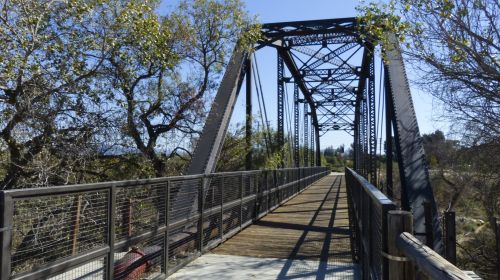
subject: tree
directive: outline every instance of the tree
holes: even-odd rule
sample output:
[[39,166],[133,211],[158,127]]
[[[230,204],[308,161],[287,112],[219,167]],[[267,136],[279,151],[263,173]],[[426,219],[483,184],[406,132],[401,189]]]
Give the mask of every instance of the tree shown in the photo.
[[419,0],[415,1],[405,0],[394,0],[385,5],[369,3],[359,8],[362,13],[361,21],[365,24],[369,34],[383,41],[387,31],[398,33],[399,37],[406,47],[404,53],[419,77],[413,81],[442,102],[446,110],[445,114],[467,138],[471,144],[497,141],[500,134],[500,67],[498,56],[500,50],[499,14],[500,6],[496,1],[480,0]]
[[[250,45],[256,40],[256,29],[249,17],[244,13],[242,3],[237,0],[218,1],[214,0],[187,0],[182,2],[172,14],[160,19],[154,12],[157,2],[144,2],[148,4],[134,4],[145,8],[141,10],[124,8],[119,18],[114,43],[113,54],[107,61],[108,72],[113,83],[115,95],[115,102],[123,107],[119,114],[125,134],[130,138],[138,150],[151,161],[156,176],[164,176],[166,160],[177,155],[176,150],[186,150],[178,141],[168,141],[180,135],[192,137],[197,135],[204,118],[206,101],[210,99],[208,95],[217,87],[217,82],[227,62],[227,58],[240,37],[242,46]],[[167,147],[171,149],[170,155],[166,156]]]
[[24,186],[58,184],[70,181],[69,177],[84,166],[85,162],[91,154],[95,154],[96,147],[92,143],[93,138],[107,122],[107,112],[99,101],[100,85],[95,79],[107,53],[106,42],[108,38],[105,26],[94,22],[106,15],[111,1],[36,1],[15,0],[3,2],[0,14],[0,130],[2,153],[6,153],[5,161],[1,165],[5,173],[0,184],[3,189]]
[[[430,151],[431,162],[439,171],[440,179],[459,194],[466,192],[468,201],[475,203],[482,209],[482,214],[490,223],[489,228],[494,230],[493,217],[500,215],[499,194],[498,155],[500,147],[500,63],[497,56],[500,51],[499,15],[500,7],[497,1],[479,0],[393,0],[385,4],[368,3],[359,8],[362,13],[360,21],[370,37],[382,43],[383,47],[388,48],[386,35],[390,32],[397,33],[404,46],[404,55],[417,77],[413,82],[427,92],[442,102],[445,109],[444,115],[452,124],[454,130],[460,137],[460,146],[443,138],[439,132],[424,138]],[[468,247],[464,258],[469,260],[466,264],[476,263],[475,268],[488,277],[495,265],[491,260],[493,248],[483,247],[478,251],[476,247]],[[458,203],[458,197],[453,195],[451,199],[451,207]]]
[[[161,17],[156,12],[159,0],[100,0],[36,1],[14,0],[2,2],[0,16],[0,107],[1,187],[6,188],[75,183],[108,178],[107,166],[102,166],[108,161],[114,166],[121,157],[125,163],[131,160],[116,153],[115,160],[102,160],[98,157],[110,151],[138,151],[148,159],[156,176],[165,176],[165,160],[189,153],[189,138],[196,134],[204,117],[205,109],[227,60],[227,56],[241,33],[240,47],[250,46],[260,34],[238,0],[202,0],[182,1],[176,11]],[[128,179],[124,177],[111,179]]]

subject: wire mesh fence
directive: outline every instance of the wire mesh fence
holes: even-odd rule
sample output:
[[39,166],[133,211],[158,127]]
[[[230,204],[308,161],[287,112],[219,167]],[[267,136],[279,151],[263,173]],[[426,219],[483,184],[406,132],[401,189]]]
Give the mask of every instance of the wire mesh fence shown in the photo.
[[317,167],[233,172],[142,180],[4,191],[0,193],[1,218],[0,243],[2,248],[0,268],[0,279],[142,279],[168,275],[206,251],[211,249],[281,204],[285,201],[328,173],[327,168]]
[[383,252],[387,252],[387,217],[388,211],[395,209],[396,205],[379,190],[360,175],[346,167],[346,178],[347,192],[349,203],[350,226],[352,234],[354,247],[352,251],[354,254],[353,259],[359,262],[362,269],[362,273],[368,277],[365,279],[387,279],[388,275],[388,267],[387,258],[383,257]]

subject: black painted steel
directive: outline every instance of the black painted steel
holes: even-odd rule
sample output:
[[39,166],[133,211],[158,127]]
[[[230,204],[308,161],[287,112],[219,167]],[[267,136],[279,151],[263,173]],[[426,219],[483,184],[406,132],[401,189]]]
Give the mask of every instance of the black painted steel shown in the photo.
[[310,131],[309,124],[309,112],[308,114],[309,107],[307,103],[304,103],[304,166],[309,166],[309,157],[310,153],[309,148],[309,129]]
[[[2,279],[45,279],[56,276],[62,279],[100,278],[109,279],[116,278],[117,261],[132,247],[137,247],[146,253],[145,257],[134,263],[134,267],[144,267],[146,271],[144,278],[169,275],[201,254],[216,246],[277,207],[329,172],[325,167],[231,172],[160,178],[149,180],[139,180],[93,184],[12,190],[0,192],[0,205],[2,209],[1,224],[4,228],[0,236],[2,268]],[[71,232],[75,217],[69,207],[77,196],[84,196],[86,212],[80,217],[82,223],[76,253],[72,254],[65,244],[71,244],[64,232]],[[171,193],[177,193],[177,197],[197,195],[202,197],[197,208],[199,212],[192,212],[190,203],[175,206]],[[21,263],[18,257],[21,251],[29,253],[27,262]],[[186,192],[186,185],[194,185],[194,192]],[[47,239],[42,238],[42,231],[50,226],[51,232],[43,234]],[[129,213],[130,200],[134,201],[133,212]],[[123,217],[124,211],[130,214],[125,223]],[[22,239],[40,241],[20,243]],[[280,181],[272,180],[271,173]],[[93,219],[87,223],[87,217]],[[269,197],[278,198],[271,201]]]
[[295,167],[299,167],[300,163],[299,136],[299,91],[298,87],[296,83],[294,83],[294,140],[293,145],[294,159]]
[[[392,95],[390,86],[388,78],[384,79],[385,95],[386,107],[385,105],[386,121],[385,125],[386,139],[385,147],[386,161],[386,192],[389,198],[393,199],[393,154],[392,131],[392,125],[393,121],[392,112]],[[384,66],[384,77],[387,77],[387,68],[388,67]]]
[[253,57],[249,56],[245,66],[246,92],[246,109],[245,140],[247,152],[246,155],[246,170],[252,170],[253,155],[252,136],[252,123],[253,121],[252,110],[252,58]]
[[285,163],[284,162],[285,155],[284,150],[284,101],[285,90],[284,77],[284,64],[283,59],[278,53],[277,58],[277,142],[280,149],[281,158],[280,167],[284,167]]
[[434,198],[427,167],[425,155],[416,117],[409,86],[399,45],[396,37],[392,34],[391,38],[392,46],[387,46],[386,49],[388,78],[390,83],[392,98],[397,154],[400,173],[401,184],[404,191],[405,210],[411,210],[414,215],[414,230],[425,245],[425,238],[419,233],[425,233],[425,226],[424,203],[430,203],[432,215],[434,238],[433,250],[442,253],[443,247],[441,229],[439,222],[436,204]]
[[200,138],[197,143],[191,162],[186,170],[186,174],[202,174],[214,172],[219,153],[224,141],[225,136],[243,78],[248,55],[246,51],[236,49],[233,53],[219,88],[212,107],[208,116]]
[[362,279],[388,279],[388,262],[383,253],[387,251],[388,244],[387,219],[387,215],[390,210],[396,209],[396,205],[371,183],[362,176],[351,169],[346,168],[346,186],[349,205],[350,223],[350,227],[353,231],[354,240],[353,240],[355,256],[354,259],[359,261],[362,272]]
[[[369,158],[368,160],[369,164],[368,166],[369,170],[368,170],[370,181],[372,184],[376,185],[377,179],[376,162],[377,158],[376,154],[377,148],[376,144],[377,140],[376,129],[376,119],[375,110],[376,106],[375,101],[375,58],[374,54],[372,54],[370,58],[369,69],[368,84],[367,93],[368,115],[369,113],[368,128],[369,132],[368,139],[369,149],[368,154]],[[373,47],[369,47],[370,51],[373,53]]]

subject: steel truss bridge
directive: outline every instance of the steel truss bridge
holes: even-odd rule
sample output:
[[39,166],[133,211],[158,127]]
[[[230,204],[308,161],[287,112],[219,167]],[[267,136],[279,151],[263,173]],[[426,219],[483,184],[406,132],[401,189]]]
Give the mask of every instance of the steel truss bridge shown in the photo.
[[[164,278],[201,255],[215,248],[215,252],[242,254],[266,247],[265,252],[280,252],[266,246],[280,241],[291,232],[300,233],[289,253],[284,252],[285,266],[279,275],[283,280],[291,270],[290,259],[302,257],[301,244],[307,241],[309,234],[318,234],[324,245],[311,253],[318,255],[319,272],[332,255],[329,250],[336,247],[334,235],[344,235],[348,261],[355,264],[356,273],[349,274],[345,279],[392,279],[410,272],[414,264],[429,277],[437,279],[468,279],[451,277],[464,273],[438,256],[452,250],[443,245],[442,231],[426,165],[424,152],[400,49],[396,36],[390,35],[389,46],[383,46],[385,61],[381,73],[375,71],[376,48],[355,18],[336,19],[263,24],[262,37],[254,49],[272,48],[276,50],[277,76],[277,141],[280,146],[285,145],[285,113],[286,86],[293,85],[293,167],[270,170],[252,170],[252,77],[255,73],[252,53],[236,48],[233,52],[185,176],[121,182],[3,191],[0,200],[2,208],[0,242],[2,249],[0,269],[1,279],[123,279]],[[246,92],[246,138],[249,151],[245,159],[248,171],[214,173],[237,98],[240,91]],[[354,137],[354,168],[346,170],[346,175],[333,175],[320,164],[320,137],[331,131],[344,131]],[[377,119],[385,128],[385,139],[395,139],[386,143],[386,183],[380,184],[377,178]],[[398,164],[400,187],[393,186],[393,160]],[[382,104],[376,102],[376,79],[381,81]],[[323,225],[316,220],[319,215],[328,215],[330,221]],[[269,231],[245,240],[248,235],[264,228]],[[314,213],[295,216],[284,213],[307,212],[304,207]],[[333,212],[325,212],[324,205],[334,205]],[[306,149],[314,152],[301,152],[300,137]],[[337,225],[342,214],[347,224]],[[376,111],[381,104],[384,111]]]

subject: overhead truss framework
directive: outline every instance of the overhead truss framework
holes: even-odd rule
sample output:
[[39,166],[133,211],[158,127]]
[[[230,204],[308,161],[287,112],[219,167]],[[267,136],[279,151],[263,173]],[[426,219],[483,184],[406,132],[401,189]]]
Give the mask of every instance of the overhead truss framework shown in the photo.
[[[294,83],[294,138],[293,149],[295,165],[303,164],[321,165],[320,143],[319,137],[330,131],[344,131],[354,136],[354,152],[355,170],[373,183],[377,182],[375,169],[377,157],[376,152],[375,67],[373,45],[361,36],[362,29],[355,18],[274,23],[262,25],[262,39],[255,48],[272,47],[276,49],[278,58],[277,89],[278,123],[277,142],[284,145],[284,108],[287,83]],[[414,228],[417,234],[421,234],[427,230],[424,218],[423,204],[431,204],[433,231],[434,250],[442,251],[442,245],[437,212],[427,169],[424,153],[400,50],[397,40],[393,36],[390,46],[383,46],[387,49],[384,87],[387,94],[386,103],[386,137],[394,136],[396,145],[392,148],[392,141],[387,141],[387,151],[395,150],[399,168],[401,185],[401,207],[414,212]],[[252,71],[248,53],[240,50],[235,50],[216,96],[215,101],[193,155],[193,159],[187,170],[188,174],[210,173],[215,170],[215,166],[242,82]],[[303,130],[306,149],[300,160],[299,139],[300,102],[304,104],[304,123]],[[247,129],[248,145],[250,145],[251,125]],[[251,96],[251,85],[247,84],[247,96]],[[251,156],[248,156],[246,166],[251,166]],[[386,187],[392,191],[392,180]],[[247,105],[247,110],[251,112],[251,104]],[[387,176],[392,177],[392,172],[387,171]],[[392,161],[386,166],[392,169]],[[251,102],[251,98],[247,98],[247,102]],[[308,153],[314,149],[314,154]]]
[[[358,35],[357,23],[355,18],[340,19],[266,24],[262,26],[263,39],[258,47],[271,46],[277,48],[280,56],[282,56],[291,74],[291,81],[299,87],[304,97],[303,102],[309,104],[311,110],[312,124],[315,128],[316,139],[328,132],[336,130],[345,131],[352,135],[354,134],[354,112],[357,90],[361,73],[361,56],[364,46]],[[319,140],[315,139],[317,151],[319,149]]]

